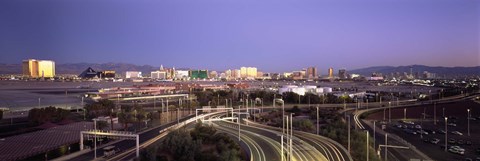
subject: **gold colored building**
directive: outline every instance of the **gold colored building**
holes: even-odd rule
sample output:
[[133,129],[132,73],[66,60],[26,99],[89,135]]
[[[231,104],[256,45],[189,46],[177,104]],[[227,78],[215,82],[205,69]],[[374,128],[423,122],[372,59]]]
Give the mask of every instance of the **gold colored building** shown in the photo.
[[29,60],[24,60],[22,63],[22,67],[23,75],[26,76],[33,78],[53,78],[55,75],[55,62],[50,60],[43,60],[27,59]]
[[255,67],[241,67],[240,70],[240,74],[242,78],[256,78],[257,76],[257,68]]
[[333,68],[329,68],[328,74],[329,72],[329,78],[333,78],[334,77],[333,74]]

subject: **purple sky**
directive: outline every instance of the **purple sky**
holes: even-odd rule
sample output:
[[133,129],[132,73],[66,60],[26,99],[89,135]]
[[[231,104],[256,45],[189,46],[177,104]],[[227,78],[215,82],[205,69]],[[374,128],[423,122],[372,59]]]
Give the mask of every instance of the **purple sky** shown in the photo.
[[244,66],[255,66],[264,71],[273,72],[297,70],[309,66],[317,66],[321,72],[325,73],[328,67],[353,69],[381,65],[405,65],[418,64],[436,66],[480,66],[479,40],[480,0],[336,0],[170,0],[0,0],[0,63],[14,64],[28,58],[51,59],[59,63],[89,62],[93,63],[120,62],[144,65],[186,67],[219,70]]

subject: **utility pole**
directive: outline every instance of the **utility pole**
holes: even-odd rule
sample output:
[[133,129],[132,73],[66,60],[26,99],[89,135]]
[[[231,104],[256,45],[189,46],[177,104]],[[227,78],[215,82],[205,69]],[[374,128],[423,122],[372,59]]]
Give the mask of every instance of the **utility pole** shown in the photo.
[[389,123],[391,123],[391,102],[389,102]]
[[283,133],[281,136],[281,161],[282,161],[286,160],[284,158],[284,151],[283,153],[284,149],[283,137]]
[[318,106],[316,107],[317,111],[317,117],[316,128],[316,132],[318,136],[319,134],[319,107]]
[[436,115],[436,102],[434,102],[434,124],[435,126],[437,122]]
[[467,115],[468,129],[468,136],[470,136],[470,109],[467,109],[468,115],[467,113],[468,117]]
[[97,139],[97,134],[96,136],[97,131],[96,127],[97,123],[97,119],[95,117],[94,122],[94,127],[95,131],[94,140],[94,159],[97,159],[97,149],[96,145]]
[[[241,140],[241,136],[240,138],[241,133],[239,132],[241,132],[240,121],[240,110],[238,115],[237,115],[238,129],[238,138],[240,142]],[[239,107],[240,109],[240,106]]]
[[387,144],[388,138],[388,133],[385,133],[385,161],[387,161],[387,157],[388,153],[387,155],[388,142]]
[[290,116],[290,134],[289,143],[290,141],[289,146],[289,161],[290,161],[294,160],[292,158],[293,155],[292,154],[292,146],[293,130],[293,113],[291,113]]
[[447,130],[448,119],[449,118],[445,117],[445,149],[443,150],[447,151],[447,142],[448,128]]
[[373,123],[374,127],[373,125],[373,140],[374,148],[376,148],[376,143],[375,145],[376,141],[376,125],[375,127],[376,122],[374,119]]
[[351,145],[350,147],[351,143],[350,140],[351,142],[350,137],[350,127],[351,129],[350,124],[350,115],[346,116],[348,117],[348,150],[349,154],[350,152],[351,147],[350,149]]
[[367,161],[369,161],[369,132],[370,131],[366,130],[366,149],[367,147],[366,151]]

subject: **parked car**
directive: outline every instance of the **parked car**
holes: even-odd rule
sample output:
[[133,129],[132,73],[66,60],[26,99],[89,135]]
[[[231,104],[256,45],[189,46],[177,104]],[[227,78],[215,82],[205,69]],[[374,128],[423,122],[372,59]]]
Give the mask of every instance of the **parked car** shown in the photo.
[[455,154],[464,155],[464,152],[458,150],[453,148],[449,148],[451,149],[448,149],[448,151]]
[[430,143],[434,144],[438,144],[440,140],[436,138],[432,138],[430,141]]
[[440,134],[445,134],[446,133],[445,130],[439,129],[438,132]]
[[413,134],[415,135],[418,134],[414,131],[410,129],[404,129],[404,133],[405,132],[409,134]]
[[430,134],[429,133],[423,130],[417,130],[416,132],[420,134],[426,135]]
[[464,134],[458,131],[453,131],[450,133],[458,135],[462,135]]
[[456,140],[452,138],[448,140],[448,143],[453,144],[457,143],[456,142]]
[[448,123],[448,126],[451,126],[455,127],[458,126],[454,123]]
[[424,130],[430,134],[435,134],[437,133],[433,130],[430,130],[426,129]]
[[464,152],[465,150],[465,149],[459,146],[453,146],[449,147],[452,149],[456,149],[456,150]]
[[414,125],[415,123],[411,121],[403,121],[404,123]]
[[422,128],[421,125],[415,125],[416,130],[417,129],[421,129]]
[[464,145],[464,141],[462,140],[458,140],[457,143],[459,145]]

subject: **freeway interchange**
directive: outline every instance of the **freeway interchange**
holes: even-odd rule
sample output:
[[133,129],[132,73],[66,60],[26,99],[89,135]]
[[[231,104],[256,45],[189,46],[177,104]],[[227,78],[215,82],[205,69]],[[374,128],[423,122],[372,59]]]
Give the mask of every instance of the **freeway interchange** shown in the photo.
[[[140,134],[140,149],[144,148],[155,142],[160,140],[170,132],[170,129],[176,129],[193,124],[198,120],[204,120],[203,123],[211,123],[219,131],[227,133],[233,138],[238,141],[238,125],[241,129],[240,138],[240,144],[243,149],[247,151],[249,160],[254,161],[267,161],[282,160],[282,147],[281,141],[282,129],[259,124],[241,118],[241,122],[240,126],[236,121],[228,119],[224,120],[211,118],[224,118],[230,115],[225,111],[202,114],[196,117],[190,116],[181,120],[179,124],[173,122],[150,130]],[[294,130],[291,143],[292,147],[291,154],[291,160],[300,161],[309,161],[313,160],[320,161],[354,161],[348,153],[346,149],[338,143],[330,139],[317,135]],[[135,141],[131,140],[120,140],[112,144],[121,150],[115,155],[108,158],[97,158],[97,160],[132,160],[136,158],[135,147]],[[74,157],[69,160],[94,160],[92,149],[82,155]],[[288,142],[284,140],[283,155],[283,159],[286,160],[290,157],[288,149]],[[103,153],[101,149],[97,151],[100,157]],[[209,121],[211,119],[216,121]]]

